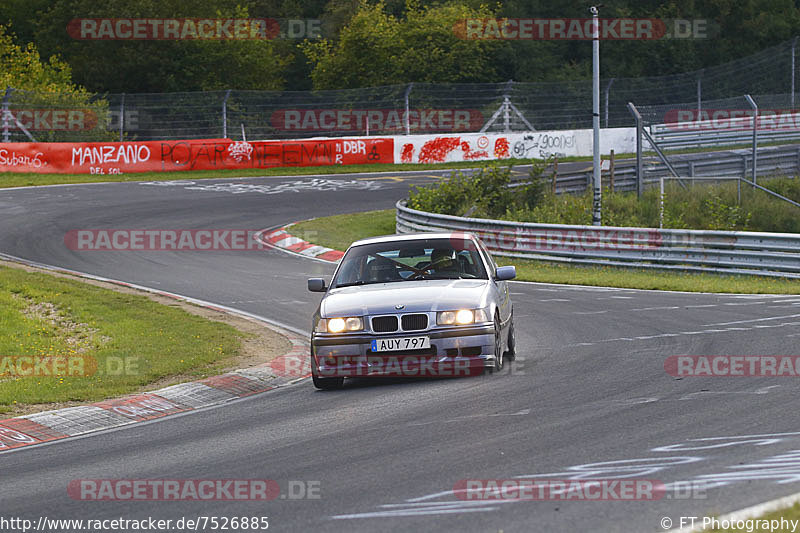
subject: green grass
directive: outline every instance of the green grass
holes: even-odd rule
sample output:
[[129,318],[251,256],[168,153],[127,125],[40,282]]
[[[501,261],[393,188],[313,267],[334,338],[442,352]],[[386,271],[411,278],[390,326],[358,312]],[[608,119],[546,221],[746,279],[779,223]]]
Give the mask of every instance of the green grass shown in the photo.
[[[796,281],[764,277],[718,275],[702,273],[683,273],[642,269],[607,267],[583,267],[497,256],[497,260],[500,265],[512,264],[517,267],[517,280],[552,283],[696,292],[749,293],[768,294],[800,294],[800,284]],[[316,244],[344,251],[351,242],[363,238],[394,233],[395,223],[395,209],[324,217],[299,223],[290,228],[290,233]]]
[[[242,177],[285,176],[296,176],[326,174],[342,174],[376,172],[394,172],[417,171],[465,168],[477,168],[496,164],[496,161],[473,162],[475,161],[432,164],[388,164],[340,165],[305,167],[279,167],[260,169],[226,170],[211,170],[132,173],[116,175],[66,174],[44,174],[0,172],[0,188],[43,185],[84,183],[146,181],[216,179]],[[531,160],[523,159],[509,159],[502,162],[507,165],[521,165],[530,164]]]
[[[159,304],[143,296],[120,293],[107,289],[41,273],[31,273],[15,268],[0,267],[0,371],[0,412],[7,412],[15,406],[56,402],[93,401],[134,392],[165,377],[180,376],[195,379],[218,373],[225,361],[240,354],[242,334],[228,325],[193,315],[179,308]],[[64,372],[42,376],[20,376],[14,367],[5,366],[15,356],[82,358],[88,375],[77,376]],[[31,308],[50,309],[43,314],[31,314]],[[128,371],[119,371],[120,363],[128,365]]]
[[394,234],[396,229],[395,222],[395,209],[389,209],[359,213],[330,216],[297,223],[288,230],[291,234],[310,242],[338,250],[345,250],[353,242],[362,238],[383,235]]

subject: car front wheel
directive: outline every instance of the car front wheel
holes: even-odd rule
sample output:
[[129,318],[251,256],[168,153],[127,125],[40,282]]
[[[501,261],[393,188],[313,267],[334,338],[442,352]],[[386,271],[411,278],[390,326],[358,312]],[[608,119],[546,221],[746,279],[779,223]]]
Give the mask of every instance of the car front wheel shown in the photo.
[[322,390],[331,390],[340,388],[343,385],[344,377],[336,377],[322,378],[312,374],[312,380],[315,387]]
[[516,343],[515,338],[513,318],[512,319],[509,325],[509,327],[507,346],[508,350],[505,352],[505,356],[509,361],[513,361],[516,356]]
[[315,387],[321,390],[331,390],[341,388],[344,381],[344,377],[318,377],[318,370],[316,362],[316,357],[313,346],[313,339],[312,341],[311,363],[312,371],[312,380]]
[[495,316],[495,358],[494,371],[499,371],[503,369],[504,363],[504,355],[502,349],[502,335],[499,316]]

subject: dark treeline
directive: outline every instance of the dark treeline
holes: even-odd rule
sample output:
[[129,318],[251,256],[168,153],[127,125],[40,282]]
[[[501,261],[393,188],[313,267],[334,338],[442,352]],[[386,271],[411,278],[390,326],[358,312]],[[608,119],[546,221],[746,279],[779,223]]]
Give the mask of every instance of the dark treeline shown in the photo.
[[[69,64],[73,82],[93,92],[168,92],[224,89],[281,90],[335,89],[413,82],[447,82],[556,81],[588,78],[591,73],[591,42],[578,40],[466,40],[457,35],[459,21],[482,18],[589,18],[588,1],[503,0],[487,4],[485,0],[438,1],[434,0],[120,0],[4,0],[0,5],[0,22],[20,47],[32,42],[45,62],[54,56]],[[800,6],[791,0],[606,0],[600,16],[666,19],[702,20],[706,38],[617,41],[602,42],[602,77],[660,76],[699,69],[737,59],[800,34]],[[86,18],[224,18],[319,19],[322,37],[309,39],[231,40],[90,40],[74,38],[68,30],[71,21]]]

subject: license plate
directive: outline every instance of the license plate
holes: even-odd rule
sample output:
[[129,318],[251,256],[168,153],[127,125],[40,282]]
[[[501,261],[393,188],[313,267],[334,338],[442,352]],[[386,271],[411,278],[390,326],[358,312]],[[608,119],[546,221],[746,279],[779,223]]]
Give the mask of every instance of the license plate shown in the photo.
[[372,340],[371,347],[372,352],[397,351],[404,350],[425,349],[430,347],[429,337],[425,336],[419,336],[417,337],[389,338]]

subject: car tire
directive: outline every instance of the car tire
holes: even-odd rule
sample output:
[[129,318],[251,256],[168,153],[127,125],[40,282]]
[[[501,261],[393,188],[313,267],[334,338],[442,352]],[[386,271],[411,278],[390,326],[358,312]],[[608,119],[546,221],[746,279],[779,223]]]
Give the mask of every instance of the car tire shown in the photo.
[[324,390],[333,390],[343,387],[344,377],[333,377],[327,378],[317,377],[316,375],[312,375],[312,380],[314,385],[317,389]]
[[515,345],[516,345],[514,327],[513,316],[509,326],[509,331],[508,335],[507,346],[508,350],[504,354],[505,358],[512,362],[516,356]]
[[316,358],[313,346],[313,340],[312,338],[311,347],[311,354],[312,380],[315,387],[321,390],[334,390],[342,387],[344,381],[344,377],[321,377],[317,376],[318,370],[316,363]]
[[494,366],[493,371],[498,372],[502,370],[504,365],[504,354],[502,348],[502,333],[500,323],[500,319],[499,315],[495,315],[495,362]]

